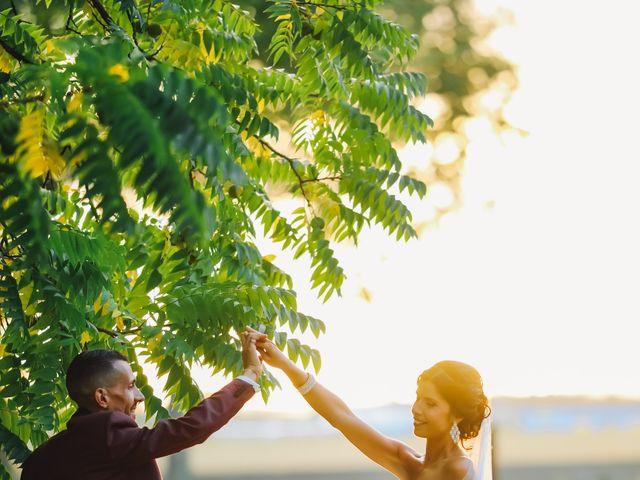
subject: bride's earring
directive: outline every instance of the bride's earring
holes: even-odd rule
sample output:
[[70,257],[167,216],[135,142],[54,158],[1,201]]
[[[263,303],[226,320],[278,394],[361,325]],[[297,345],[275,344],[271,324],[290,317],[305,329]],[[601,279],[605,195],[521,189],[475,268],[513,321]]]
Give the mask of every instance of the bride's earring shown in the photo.
[[450,435],[454,443],[457,445],[459,441],[460,435],[460,431],[458,426],[455,422],[453,424],[450,431]]

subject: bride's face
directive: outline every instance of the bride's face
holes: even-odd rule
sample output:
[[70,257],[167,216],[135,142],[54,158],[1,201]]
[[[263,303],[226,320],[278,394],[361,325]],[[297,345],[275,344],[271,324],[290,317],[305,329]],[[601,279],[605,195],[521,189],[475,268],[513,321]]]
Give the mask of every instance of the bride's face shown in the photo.
[[434,384],[429,381],[421,381],[418,386],[416,400],[412,408],[412,413],[414,421],[414,434],[419,437],[424,438],[436,438],[441,436],[448,435],[454,420],[451,411],[450,406],[438,391]]

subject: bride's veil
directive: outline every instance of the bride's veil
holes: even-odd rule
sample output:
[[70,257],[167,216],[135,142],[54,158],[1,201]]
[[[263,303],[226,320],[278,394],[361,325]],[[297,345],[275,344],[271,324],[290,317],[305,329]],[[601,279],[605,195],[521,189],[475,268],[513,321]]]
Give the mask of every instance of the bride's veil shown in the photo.
[[483,420],[478,436],[474,439],[474,443],[471,451],[469,455],[473,463],[475,471],[475,475],[474,480],[492,480],[492,453],[491,430],[491,414]]

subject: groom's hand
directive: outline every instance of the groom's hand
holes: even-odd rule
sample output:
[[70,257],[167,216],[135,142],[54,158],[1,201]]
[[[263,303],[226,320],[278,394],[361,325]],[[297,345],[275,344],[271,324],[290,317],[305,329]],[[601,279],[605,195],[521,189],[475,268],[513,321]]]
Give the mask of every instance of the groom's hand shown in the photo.
[[256,348],[256,342],[263,339],[267,336],[254,330],[247,329],[246,331],[241,333],[242,351],[242,356],[243,366],[245,370],[244,374],[255,380],[259,378],[262,372],[262,363]]

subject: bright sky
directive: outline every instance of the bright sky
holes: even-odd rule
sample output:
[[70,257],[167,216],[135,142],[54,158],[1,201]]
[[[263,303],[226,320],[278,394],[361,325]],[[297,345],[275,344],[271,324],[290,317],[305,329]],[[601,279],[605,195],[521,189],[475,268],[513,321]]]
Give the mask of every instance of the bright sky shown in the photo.
[[[571,394],[640,396],[637,354],[640,314],[640,166],[637,143],[640,73],[638,59],[640,3],[618,0],[608,2],[476,0],[483,12],[502,7],[512,10],[516,23],[498,30],[490,43],[517,64],[520,86],[506,110],[509,121],[530,133],[525,137],[509,136],[498,140],[480,121],[475,125],[464,177],[464,207],[414,242],[395,243],[376,231],[364,234],[358,249],[340,245],[336,250],[348,277],[342,296],[322,305],[307,288],[309,274],[305,264],[296,265],[280,252],[275,262],[294,275],[300,310],[326,320],[328,332],[318,340],[302,337],[323,354],[323,367],[318,378],[355,408],[413,400],[416,376],[441,358],[464,360],[479,368],[489,395],[532,395]],[[274,393],[266,410],[309,411],[283,375],[276,372],[285,389]],[[412,147],[402,154],[409,163],[426,162],[430,147]],[[416,221],[429,212],[428,202],[411,203]],[[209,373],[202,373],[201,386],[209,391],[223,381],[206,382]],[[358,295],[363,286],[373,294],[369,304]],[[255,398],[247,409],[265,409],[261,400]]]

